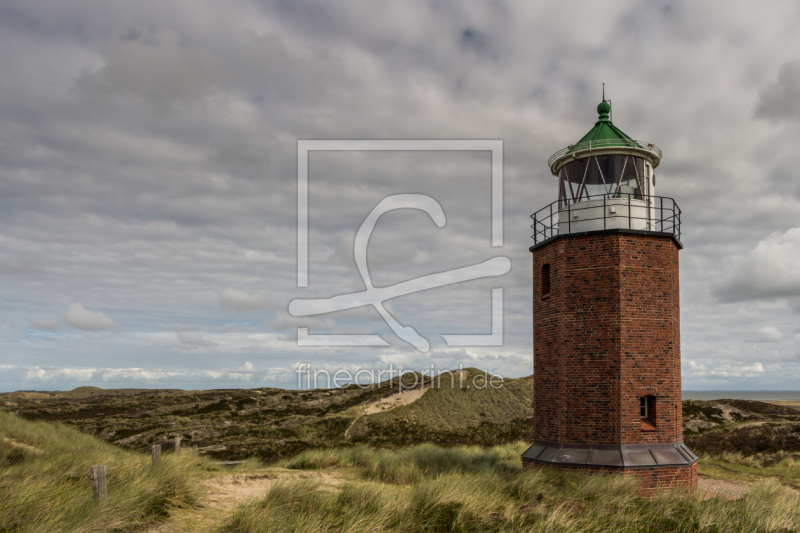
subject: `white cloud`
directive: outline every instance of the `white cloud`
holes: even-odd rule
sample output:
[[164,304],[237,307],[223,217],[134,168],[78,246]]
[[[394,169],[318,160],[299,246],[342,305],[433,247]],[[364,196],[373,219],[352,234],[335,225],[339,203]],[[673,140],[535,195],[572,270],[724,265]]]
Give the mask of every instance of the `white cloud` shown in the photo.
[[261,293],[249,293],[228,287],[224,289],[219,295],[219,302],[222,307],[240,311],[248,311],[263,308],[266,304],[266,299]]
[[770,343],[779,342],[783,340],[784,336],[779,329],[773,326],[764,326],[758,330],[756,334],[753,338],[753,342],[763,342]]
[[66,310],[62,312],[62,319],[66,325],[82,330],[93,332],[115,330],[119,328],[118,324],[103,314],[99,312],[89,310],[83,307],[82,303],[76,303],[70,305]]
[[762,240],[740,260],[735,265],[731,277],[715,288],[715,293],[722,301],[737,301],[798,296],[800,292],[800,227],[781,232],[772,233]]
[[749,363],[723,363],[707,366],[703,364],[699,364],[694,361],[688,361],[686,365],[685,373],[692,378],[712,378],[721,379],[730,378],[734,379],[743,378],[752,378],[764,372],[763,364],[759,362]]
[[78,369],[72,368],[52,369],[37,367],[35,369],[29,370],[26,374],[26,380],[37,379],[46,382],[51,382],[61,380],[90,381],[97,369]]

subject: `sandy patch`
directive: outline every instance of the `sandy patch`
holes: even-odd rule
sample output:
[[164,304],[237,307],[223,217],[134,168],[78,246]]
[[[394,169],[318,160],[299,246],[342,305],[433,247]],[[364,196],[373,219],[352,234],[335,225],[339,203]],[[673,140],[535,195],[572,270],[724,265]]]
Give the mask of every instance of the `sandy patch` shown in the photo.
[[698,490],[705,493],[708,497],[723,496],[732,499],[741,499],[752,489],[752,485],[744,483],[737,483],[721,480],[705,478],[698,479]]
[[376,402],[368,404],[365,408],[363,414],[368,415],[392,409],[404,405],[408,405],[418,400],[426,393],[429,388],[423,388],[399,392],[391,395]]
[[395,393],[381,399],[376,402],[370,403],[365,406],[360,407],[361,413],[353,421],[345,432],[344,437],[347,438],[351,429],[359,419],[363,416],[377,413],[387,411],[400,406],[412,404],[423,396],[429,390],[429,386],[424,388],[401,391]]
[[266,494],[267,490],[279,480],[290,478],[315,478],[321,486],[335,486],[340,484],[341,480],[329,473],[275,469],[275,471],[266,473],[238,474],[200,481],[204,494],[201,500],[202,505],[214,509],[232,509],[238,504],[246,500],[263,498]]

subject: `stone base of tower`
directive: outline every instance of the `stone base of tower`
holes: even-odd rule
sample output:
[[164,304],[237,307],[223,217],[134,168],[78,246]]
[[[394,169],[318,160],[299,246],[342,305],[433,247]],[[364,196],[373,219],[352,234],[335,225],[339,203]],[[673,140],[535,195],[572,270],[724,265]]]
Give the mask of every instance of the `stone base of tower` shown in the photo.
[[522,457],[523,469],[564,470],[589,474],[605,474],[635,476],[638,480],[643,495],[650,496],[659,491],[675,489],[690,491],[696,490],[698,486],[698,463],[682,466],[658,466],[631,468],[614,468],[598,466],[575,465],[563,464],[557,465],[537,462]]

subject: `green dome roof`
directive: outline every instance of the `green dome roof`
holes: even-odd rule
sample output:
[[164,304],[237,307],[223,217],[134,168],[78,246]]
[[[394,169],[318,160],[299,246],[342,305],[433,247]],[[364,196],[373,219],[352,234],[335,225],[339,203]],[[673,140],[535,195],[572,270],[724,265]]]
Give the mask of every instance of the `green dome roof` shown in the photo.
[[[618,128],[614,126],[609,117],[611,106],[607,101],[603,101],[597,106],[597,110],[599,117],[593,128],[586,134],[575,144],[573,149],[566,153],[570,153],[589,141],[605,141],[601,144],[605,147],[611,147],[615,146],[626,147],[630,146],[632,139]],[[613,141],[619,141],[617,144]]]
[[568,161],[593,154],[604,153],[632,153],[646,157],[650,160],[654,168],[658,166],[662,154],[660,149],[651,143],[634,140],[614,125],[611,121],[609,115],[611,108],[610,102],[604,100],[597,106],[598,118],[593,128],[577,142],[553,154],[548,161],[551,172],[556,176],[560,167]]

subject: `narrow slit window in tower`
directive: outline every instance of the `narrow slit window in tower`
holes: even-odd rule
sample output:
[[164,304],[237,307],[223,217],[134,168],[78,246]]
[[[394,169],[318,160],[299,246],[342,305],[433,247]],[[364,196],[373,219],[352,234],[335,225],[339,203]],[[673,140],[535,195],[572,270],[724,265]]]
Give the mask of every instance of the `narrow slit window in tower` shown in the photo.
[[544,297],[549,296],[551,289],[550,264],[543,264],[541,270],[541,295],[544,299]]

